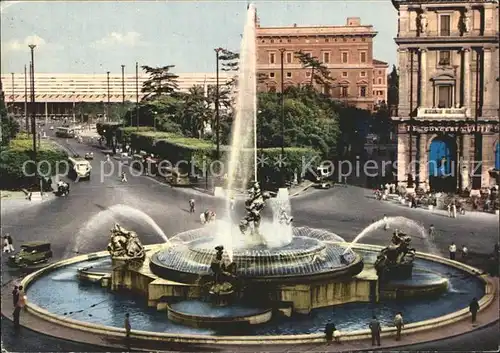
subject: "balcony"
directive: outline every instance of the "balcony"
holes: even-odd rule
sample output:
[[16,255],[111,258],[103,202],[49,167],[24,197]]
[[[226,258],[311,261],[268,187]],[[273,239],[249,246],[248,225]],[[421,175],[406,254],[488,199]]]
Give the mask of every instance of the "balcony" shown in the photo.
[[438,120],[443,119],[467,119],[470,115],[470,111],[466,108],[463,107],[459,108],[417,108],[417,119],[434,119]]

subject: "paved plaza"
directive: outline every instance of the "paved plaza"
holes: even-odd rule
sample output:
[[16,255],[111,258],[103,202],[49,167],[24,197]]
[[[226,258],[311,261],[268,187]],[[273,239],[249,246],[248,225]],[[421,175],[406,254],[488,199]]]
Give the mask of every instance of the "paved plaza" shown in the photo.
[[[106,157],[92,146],[64,140],[60,143],[72,151],[82,155],[86,152],[95,151],[92,180],[72,184],[70,197],[50,198],[42,202],[31,202],[22,199],[5,200],[2,206],[2,227],[14,237],[15,245],[32,240],[46,240],[51,242],[54,253],[54,261],[74,256],[78,253],[100,251],[106,248],[109,229],[115,221],[120,221],[126,215],[127,221],[140,235],[145,244],[153,244],[162,241],[151,225],[147,225],[134,215],[110,214],[108,207],[119,204],[132,207],[150,216],[169,237],[179,232],[200,227],[198,213],[189,214],[188,199],[195,198],[197,211],[208,209],[223,210],[224,202],[209,195],[190,189],[176,189],[145,176],[135,177],[130,176],[127,184],[120,183],[119,173],[99,181],[101,162]],[[295,225],[327,229],[350,241],[374,220],[382,219],[383,215],[408,217],[427,227],[433,223],[436,229],[435,245],[438,252],[445,256],[450,242],[467,245],[472,252],[489,254],[498,238],[499,223],[496,215],[470,212],[455,219],[449,219],[444,211],[414,210],[396,203],[376,201],[371,190],[350,186],[338,186],[328,190],[309,189],[291,199]],[[493,329],[489,326],[463,338],[458,338],[415,346],[427,349],[457,345],[457,349],[470,346],[463,346],[463,342],[474,342],[489,350],[496,341],[491,336]],[[45,342],[49,345],[63,346],[71,344],[35,334],[27,329],[18,334],[27,339],[4,339],[5,349],[13,351],[27,351]],[[381,245],[387,244],[391,235],[386,231],[379,229],[372,232],[360,242]],[[16,280],[20,272],[2,266],[3,292]],[[413,244],[418,250],[429,251],[425,241],[416,237]],[[2,328],[7,332],[12,328],[10,323],[2,319]],[[273,347],[279,351],[291,351],[294,347]],[[352,343],[352,349],[369,349],[361,343],[359,347]],[[84,345],[76,345],[70,350],[85,350]],[[313,350],[323,350],[327,347],[308,347]],[[461,327],[465,332],[472,328],[467,322],[467,327]],[[405,344],[416,344],[413,338]],[[113,161],[117,170],[119,161]],[[438,338],[427,336],[426,340]],[[338,350],[338,346],[327,348]],[[347,344],[341,349],[348,349]]]

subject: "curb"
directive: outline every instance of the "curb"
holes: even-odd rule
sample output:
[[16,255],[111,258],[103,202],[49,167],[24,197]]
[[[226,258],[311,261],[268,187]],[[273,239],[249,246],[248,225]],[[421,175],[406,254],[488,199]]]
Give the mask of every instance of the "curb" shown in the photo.
[[[135,331],[132,337],[139,340],[185,344],[203,344],[224,346],[237,344],[249,347],[253,345],[262,345],[263,341],[275,345],[284,345],[313,344],[324,343],[324,334],[319,333],[284,336],[258,336],[254,337],[242,336],[214,336],[182,334],[171,334],[143,331]],[[124,337],[125,329],[84,322],[69,318],[61,317],[35,305],[28,302],[26,310],[40,319],[74,330],[97,334],[101,337]],[[469,311],[465,308],[439,317],[408,324],[405,330],[407,335],[429,332],[435,329],[435,325],[440,323],[439,327],[445,327],[463,321],[469,317]],[[86,254],[63,260],[36,271],[24,277],[21,283],[28,289],[31,282],[42,274],[51,270],[90,259],[95,259],[109,255],[106,250],[94,253]],[[497,297],[498,286],[496,282],[498,279],[486,276],[479,276],[485,284],[485,295],[480,299],[481,311],[487,310]],[[468,265],[430,254],[417,252],[417,257],[432,260],[452,266],[473,274],[477,274],[478,270]],[[341,337],[344,343],[355,341],[365,341],[370,338],[368,329],[351,331]],[[353,247],[370,250],[379,250],[383,247],[366,244],[357,244]],[[388,326],[382,333],[382,337],[394,337],[395,328]],[[455,335],[436,338],[410,344],[415,345],[432,341],[436,341],[464,334],[464,332]],[[488,323],[474,328],[476,330],[498,321],[498,317],[494,317]],[[165,246],[165,244],[145,246],[148,251]],[[360,347],[359,351],[372,351],[373,349]],[[150,349],[140,348],[134,348],[141,351],[150,351]],[[385,349],[405,346],[384,346]]]

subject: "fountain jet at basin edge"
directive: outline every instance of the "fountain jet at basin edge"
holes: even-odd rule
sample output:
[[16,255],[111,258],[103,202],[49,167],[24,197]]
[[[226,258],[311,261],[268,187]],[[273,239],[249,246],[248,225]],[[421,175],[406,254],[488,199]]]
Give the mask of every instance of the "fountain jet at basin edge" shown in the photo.
[[[89,219],[79,231],[75,239],[76,242],[72,248],[66,252],[71,253],[79,253],[83,245],[92,240],[95,236],[100,237],[102,236],[103,227],[117,223],[118,218],[123,219],[130,220],[137,223],[147,225],[151,227],[157,235],[161,237],[163,241],[167,243],[170,242],[167,236],[154,220],[147,214],[140,210],[130,206],[122,204],[117,204],[108,208],[98,207],[102,210]],[[105,229],[105,235],[109,230],[110,229]]]
[[400,216],[395,217],[387,217],[387,220],[381,219],[371,224],[365,228],[362,232],[358,234],[346,249],[346,252],[350,250],[353,245],[357,243],[362,239],[378,229],[383,229],[387,225],[389,230],[393,230],[397,229],[406,233],[410,233],[414,234],[412,230],[417,230],[418,234],[412,236],[415,238],[422,238],[429,251],[433,254],[437,255],[441,255],[440,251],[437,248],[429,237],[427,231],[422,225],[415,221],[411,219]]

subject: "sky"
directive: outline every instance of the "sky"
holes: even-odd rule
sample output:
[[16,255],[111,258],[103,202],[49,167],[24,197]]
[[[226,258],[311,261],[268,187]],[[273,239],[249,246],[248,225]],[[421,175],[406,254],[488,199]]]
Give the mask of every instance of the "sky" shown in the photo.
[[[108,71],[120,73],[122,64],[126,65],[125,71],[133,74],[136,60],[141,65],[157,66],[175,65],[174,73],[214,72],[215,60],[214,48],[221,47],[238,51],[244,24],[247,2],[226,0],[212,1],[72,1],[1,1],[1,74],[12,72],[21,73],[30,60],[28,44],[36,43],[35,56],[36,71],[46,73],[104,73]],[[397,12],[389,0],[379,0],[363,1],[359,0],[287,1],[257,1],[255,3],[262,26],[307,25],[344,25],[347,17],[360,17],[362,24],[372,24],[378,33],[374,42],[374,57],[392,64],[396,62],[396,46],[393,39],[397,33]]]

